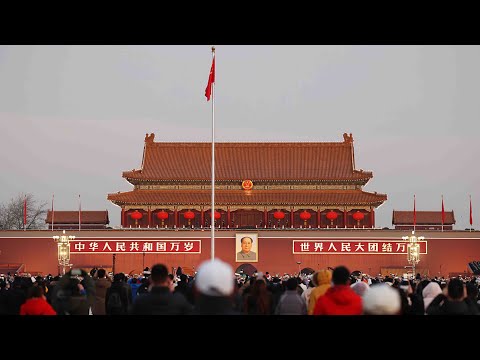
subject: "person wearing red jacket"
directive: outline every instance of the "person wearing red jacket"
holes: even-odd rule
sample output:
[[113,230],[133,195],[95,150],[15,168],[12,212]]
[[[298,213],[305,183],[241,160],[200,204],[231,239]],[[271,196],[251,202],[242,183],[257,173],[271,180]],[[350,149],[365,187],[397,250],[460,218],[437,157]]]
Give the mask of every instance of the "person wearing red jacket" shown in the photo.
[[333,286],[328,289],[324,295],[319,297],[316,303],[313,314],[316,315],[362,315],[362,298],[354,292],[349,285],[350,281],[350,272],[345,266],[338,266],[333,270],[332,278]]
[[44,294],[43,287],[39,286],[35,286],[30,289],[31,293],[30,296],[25,303],[21,305],[20,310],[20,315],[56,315],[55,311],[49,303],[48,303]]

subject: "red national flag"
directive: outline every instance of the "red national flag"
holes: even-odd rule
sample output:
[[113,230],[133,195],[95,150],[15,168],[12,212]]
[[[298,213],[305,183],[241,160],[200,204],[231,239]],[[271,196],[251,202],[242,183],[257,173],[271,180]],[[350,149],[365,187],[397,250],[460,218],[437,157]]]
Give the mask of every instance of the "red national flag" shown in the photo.
[[442,225],[444,225],[445,219],[445,212],[444,207],[443,194],[442,197]]
[[416,222],[416,211],[415,198],[415,194],[414,197],[414,201],[413,216],[413,225],[415,228]]
[[470,226],[474,225],[473,224],[472,210],[471,195],[470,197]]
[[211,69],[209,75],[208,83],[206,88],[205,91],[205,95],[207,99],[207,101],[209,101],[211,96],[212,90],[212,85],[215,81],[215,57],[213,57],[212,62]]
[[24,198],[23,211],[23,221],[24,227],[26,227],[27,221],[27,201],[26,194]]

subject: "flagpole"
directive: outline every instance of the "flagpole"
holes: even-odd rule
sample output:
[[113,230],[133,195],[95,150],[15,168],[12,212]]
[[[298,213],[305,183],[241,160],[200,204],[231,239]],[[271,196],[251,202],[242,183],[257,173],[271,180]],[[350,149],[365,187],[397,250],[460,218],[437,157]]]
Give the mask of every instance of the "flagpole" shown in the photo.
[[24,230],[25,232],[26,230],[27,214],[27,199],[25,194],[24,197],[24,204],[23,208],[24,212],[23,216]]
[[[214,260],[215,254],[215,221],[214,217],[215,209],[215,123],[214,119],[215,109],[214,105],[215,103],[214,88],[215,86],[214,79],[211,85],[212,87],[212,163],[211,170],[212,174],[211,187],[212,188],[211,195],[211,256],[211,260]],[[212,63],[215,59],[215,48],[216,47],[212,46]],[[213,70],[213,75],[215,72],[215,67]]]
[[413,217],[414,221],[413,226],[413,230],[415,233],[416,221],[416,213],[415,194],[414,195],[414,212]]
[[442,215],[441,213],[442,219],[442,233],[444,230],[444,208],[443,193],[442,195]]
[[81,198],[79,193],[79,232],[81,229]]
[[52,231],[54,231],[54,193],[52,196]]
[[470,233],[472,230],[473,223],[472,212],[471,196],[471,195],[469,195],[470,201]]

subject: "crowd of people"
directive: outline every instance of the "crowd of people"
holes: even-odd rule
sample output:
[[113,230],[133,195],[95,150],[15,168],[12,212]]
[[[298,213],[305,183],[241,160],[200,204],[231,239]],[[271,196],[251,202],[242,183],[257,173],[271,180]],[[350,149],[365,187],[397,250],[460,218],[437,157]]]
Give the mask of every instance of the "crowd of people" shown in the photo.
[[164,264],[157,264],[145,269],[142,274],[128,276],[122,273],[110,274],[103,269],[93,269],[89,272],[82,269],[72,269],[63,276],[20,276],[16,274],[0,274],[0,315],[186,315],[193,314],[216,315],[404,315],[480,315],[480,300],[479,295],[480,277],[431,278],[418,274],[413,278],[392,275],[384,277],[350,272],[345,266],[319,270],[311,274],[275,275],[259,272],[251,275],[233,273],[232,266],[218,259],[203,262],[194,276],[184,274],[180,267],[172,274]]

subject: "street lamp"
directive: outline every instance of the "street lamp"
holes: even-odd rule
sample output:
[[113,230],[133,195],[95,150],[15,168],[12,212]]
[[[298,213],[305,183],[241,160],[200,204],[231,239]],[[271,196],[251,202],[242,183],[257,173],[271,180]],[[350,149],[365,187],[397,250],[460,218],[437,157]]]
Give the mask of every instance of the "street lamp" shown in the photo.
[[63,230],[63,235],[59,236],[53,236],[54,241],[58,244],[58,248],[57,252],[58,256],[58,262],[62,269],[62,275],[65,275],[65,270],[66,266],[71,266],[70,261],[70,244],[69,242],[74,240],[76,236],[69,236],[65,235],[65,230]]
[[415,268],[416,264],[420,261],[420,244],[417,242],[424,240],[424,237],[422,236],[419,237],[415,236],[415,231],[412,231],[412,235],[408,236],[403,236],[402,239],[406,241],[408,241],[407,248],[407,260],[411,265],[414,278],[416,275]]

